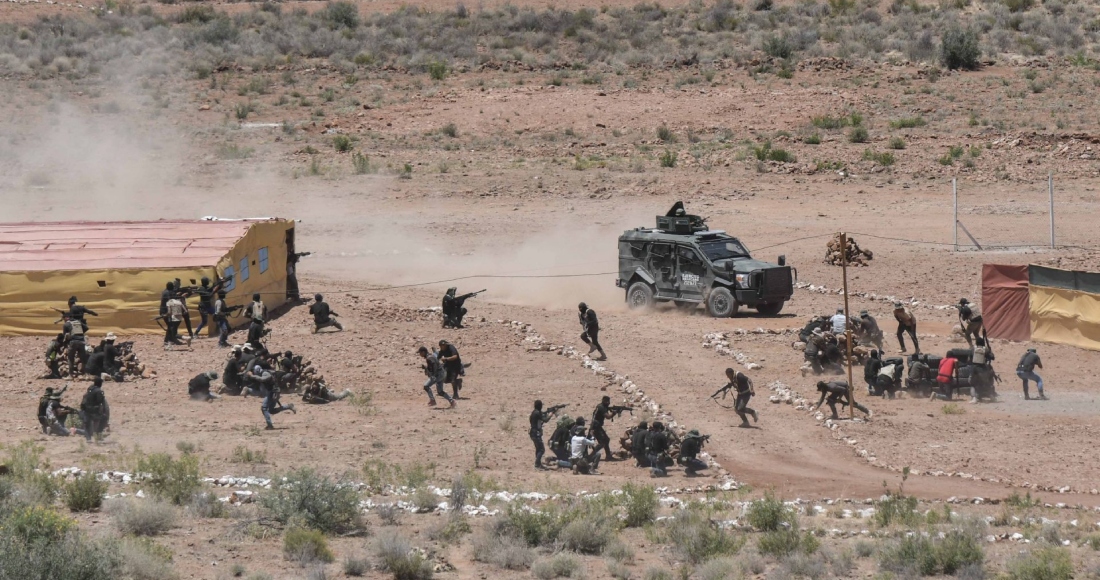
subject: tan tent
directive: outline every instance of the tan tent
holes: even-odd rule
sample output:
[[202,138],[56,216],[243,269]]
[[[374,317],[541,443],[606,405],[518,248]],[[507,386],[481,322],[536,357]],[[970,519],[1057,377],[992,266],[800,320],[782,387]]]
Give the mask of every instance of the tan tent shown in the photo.
[[[229,304],[247,303],[253,293],[259,292],[270,309],[286,303],[288,253],[293,251],[294,227],[292,220],[266,219],[129,222],[71,222],[0,224],[0,335],[54,334],[60,331],[58,309],[65,309],[70,295],[99,315],[87,318],[90,333],[100,335],[110,332],[125,334],[162,332],[157,322],[160,295],[167,282],[179,277],[183,286],[199,285],[201,278],[233,274],[233,282],[227,287]],[[189,302],[193,322],[197,324],[197,302],[193,297]]]
[[1029,291],[1031,336],[1033,340],[1070,345],[1092,350],[1100,350],[1100,274],[1087,272],[1063,270],[1032,265],[1029,269]]

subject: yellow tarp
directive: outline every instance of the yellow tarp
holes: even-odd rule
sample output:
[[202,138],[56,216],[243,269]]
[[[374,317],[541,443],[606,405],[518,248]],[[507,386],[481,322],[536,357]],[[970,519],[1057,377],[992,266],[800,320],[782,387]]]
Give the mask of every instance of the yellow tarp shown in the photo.
[[[286,231],[293,228],[293,222],[279,221],[255,223],[215,268],[198,268],[88,271],[80,270],[17,272],[0,272],[0,336],[54,335],[61,331],[62,324],[54,324],[61,316],[53,308],[66,309],[69,296],[76,296],[83,305],[100,315],[86,317],[90,335],[101,336],[111,332],[122,335],[164,333],[155,320],[158,315],[160,294],[168,281],[179,278],[184,285],[198,285],[203,276],[213,278],[232,264],[235,272],[235,286],[227,295],[229,305],[248,304],[254,292],[259,292],[270,310],[285,304],[287,254],[285,238]],[[191,297],[188,302],[193,328],[200,323],[196,297]],[[242,260],[248,260],[248,280],[244,279],[240,269]],[[260,248],[267,248],[267,264],[261,264]]]
[[1057,288],[1029,285],[1029,312],[1032,340],[1070,345],[1092,350],[1100,350],[1100,295],[1079,291]]

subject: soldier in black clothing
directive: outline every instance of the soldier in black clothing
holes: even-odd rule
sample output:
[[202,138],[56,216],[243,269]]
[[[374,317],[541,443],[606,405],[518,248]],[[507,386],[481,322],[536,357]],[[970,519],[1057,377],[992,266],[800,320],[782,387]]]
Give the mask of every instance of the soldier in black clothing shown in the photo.
[[214,296],[219,293],[224,284],[229,280],[225,279],[220,279],[211,286],[211,280],[207,277],[202,277],[200,282],[201,284],[196,293],[199,299],[198,306],[200,317],[200,323],[195,330],[196,335],[201,334],[202,329],[207,325],[209,316],[215,314],[214,305]]
[[981,335],[983,323],[981,314],[974,311],[971,307],[967,298],[960,298],[958,306],[958,311],[961,329],[966,340],[969,346],[973,347],[973,339]]
[[664,429],[664,425],[660,422],[654,422],[646,441],[647,455],[649,461],[651,473],[651,477],[662,477],[667,475],[666,467],[666,463],[669,459],[667,453],[669,446],[669,441]]
[[457,348],[446,340],[440,340],[438,344],[439,348],[437,355],[439,361],[443,364],[445,372],[444,384],[451,384],[453,392],[453,398],[460,399],[459,393],[463,386],[463,379],[465,372],[465,367],[463,364]]
[[464,308],[464,302],[468,299],[478,294],[480,292],[469,293],[456,297],[457,287],[451,287],[446,292],[442,300],[443,328],[463,328],[462,322],[464,317],[467,313],[467,309]]
[[201,401],[211,401],[220,397],[211,392],[211,383],[218,378],[218,374],[213,371],[201,373],[190,380],[188,386],[188,394],[192,400]]
[[607,357],[598,340],[599,328],[599,323],[595,311],[587,307],[586,303],[581,302],[578,307],[579,309],[579,320],[583,330],[581,337],[582,341],[591,346],[588,355],[595,351],[599,351],[600,355],[599,360],[606,360]]
[[864,366],[864,379],[868,388],[868,394],[873,395],[877,393],[876,384],[878,375],[883,365],[878,350],[871,350],[869,357]]
[[529,417],[530,425],[529,435],[535,446],[535,469],[546,469],[542,464],[542,459],[545,452],[545,447],[543,441],[543,425],[552,418],[553,413],[546,413],[542,411],[543,407],[543,402],[537,399],[534,403],[534,409]]
[[605,461],[613,461],[612,454],[609,447],[610,439],[604,428],[604,423],[611,415],[610,411],[611,401],[610,396],[603,396],[600,404],[593,410],[590,432],[591,436],[598,442],[595,451],[597,454],[600,449],[605,450]]
[[170,281],[166,283],[166,289],[162,291],[160,299],[159,315],[162,317],[166,316],[168,312],[167,307],[167,302],[174,296],[174,283]]
[[68,352],[69,374],[70,378],[76,377],[78,373],[78,367],[77,362],[79,362],[81,367],[86,363],[88,356],[85,343],[85,338],[83,328],[81,324],[72,320],[67,313],[63,316],[64,321],[63,330],[68,346]]
[[815,316],[808,322],[800,332],[799,335],[800,342],[807,343],[809,342],[815,330],[824,330],[827,319],[822,316]]
[[649,461],[646,452],[646,442],[650,432],[647,421],[642,421],[635,429],[631,435],[631,452],[636,461],[636,467],[649,467]]
[[565,415],[559,418],[555,431],[553,432],[549,441],[550,450],[559,462],[564,462],[568,464],[571,454],[571,441],[573,428],[579,425],[583,426],[584,420],[581,416],[574,420],[567,415]]
[[311,332],[315,334],[324,328],[330,327],[334,327],[339,331],[343,331],[343,326],[334,318],[339,315],[331,311],[328,304],[323,301],[323,297],[320,293],[314,295],[315,303],[310,306],[309,312],[314,318],[314,327]]
[[222,377],[223,387],[221,392],[235,396],[240,394],[244,384],[244,380],[241,373],[243,365],[242,358],[242,352],[236,349],[229,358],[222,373]]
[[878,350],[883,350],[883,333],[878,324],[876,319],[866,310],[861,310],[860,315],[858,329],[861,340],[875,345]]
[[214,303],[212,312],[215,325],[218,330],[219,336],[218,346],[224,348],[230,346],[228,342],[228,337],[230,333],[230,327],[228,318],[231,313],[231,309],[225,300],[227,295],[226,291],[219,291],[217,300]]
[[100,434],[106,426],[109,415],[109,408],[104,394],[102,390],[102,378],[96,377],[83,398],[80,407],[86,440],[91,441],[92,437]]
[[76,296],[71,296],[68,301],[70,319],[80,323],[83,333],[86,334],[88,330],[88,326],[84,315],[89,314],[93,316],[98,316],[97,313],[81,305],[77,304],[78,300]]
[[678,458],[678,462],[685,467],[685,475],[689,477],[694,477],[698,471],[708,468],[707,463],[697,458],[706,440],[698,430],[691,430],[681,442],[680,451]]
[[[832,412],[832,420],[838,419],[836,404],[839,402],[845,405],[849,404],[849,387],[847,381],[838,380],[829,382],[819,381],[817,384],[817,389],[821,394],[820,399],[813,408],[819,408],[824,401],[829,406]],[[858,403],[851,403],[854,407],[867,415],[867,418],[871,418],[872,414],[870,410]]]
[[758,413],[747,406],[751,398],[756,395],[751,379],[743,373],[734,371],[732,368],[727,368],[725,373],[730,382],[729,385],[736,389],[737,397],[735,403],[735,410],[742,420],[740,427],[750,427],[747,416],[751,414],[754,423],[758,421]]
[[1035,348],[1029,348],[1019,361],[1016,371],[1017,375],[1022,381],[1025,400],[1030,400],[1029,391],[1029,380],[1035,381],[1038,388],[1038,400],[1047,400],[1044,391],[1044,384],[1042,378],[1033,370],[1037,367],[1041,369],[1044,367],[1039,356]]

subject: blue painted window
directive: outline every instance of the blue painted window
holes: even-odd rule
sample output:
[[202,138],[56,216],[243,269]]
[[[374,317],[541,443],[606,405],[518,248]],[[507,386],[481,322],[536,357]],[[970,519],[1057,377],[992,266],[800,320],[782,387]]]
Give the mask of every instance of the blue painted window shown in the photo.
[[269,267],[269,255],[268,248],[264,247],[259,249],[259,265],[261,274],[267,271]]
[[239,267],[240,269],[240,280],[243,282],[248,280],[250,275],[249,268],[249,261],[248,256],[241,259]]
[[235,270],[232,265],[226,267],[222,277],[231,278],[224,286],[224,291],[228,293],[234,289],[236,284]]

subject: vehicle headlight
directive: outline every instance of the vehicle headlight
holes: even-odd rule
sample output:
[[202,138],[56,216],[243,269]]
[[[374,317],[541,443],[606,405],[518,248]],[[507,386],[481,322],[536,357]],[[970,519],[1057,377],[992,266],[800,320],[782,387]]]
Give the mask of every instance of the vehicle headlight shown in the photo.
[[750,274],[736,274],[735,277],[737,284],[744,286],[750,286],[751,278]]

